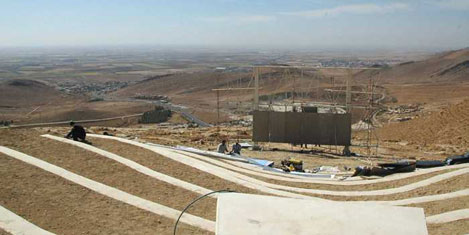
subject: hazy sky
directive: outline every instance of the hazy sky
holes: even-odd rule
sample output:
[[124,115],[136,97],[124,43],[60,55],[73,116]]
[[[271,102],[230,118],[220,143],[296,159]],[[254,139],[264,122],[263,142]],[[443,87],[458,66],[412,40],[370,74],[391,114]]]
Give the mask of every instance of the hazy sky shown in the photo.
[[172,45],[205,46],[304,48],[389,48],[393,49],[426,48],[441,49],[469,47],[469,0],[449,0],[445,1],[433,0],[382,1],[344,0],[300,0],[294,1],[282,0],[0,0],[0,47],[19,46],[77,46],[110,45]]

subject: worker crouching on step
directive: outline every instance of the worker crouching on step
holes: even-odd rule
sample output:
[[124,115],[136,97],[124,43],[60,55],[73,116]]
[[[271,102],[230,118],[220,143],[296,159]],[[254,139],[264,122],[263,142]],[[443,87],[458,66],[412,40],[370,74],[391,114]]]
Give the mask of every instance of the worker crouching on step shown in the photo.
[[85,129],[81,126],[76,124],[72,121],[71,123],[70,121],[70,126],[72,126],[72,128],[70,132],[64,137],[67,138],[71,138],[75,141],[78,141],[89,144],[91,145],[92,143],[86,140],[86,133]]

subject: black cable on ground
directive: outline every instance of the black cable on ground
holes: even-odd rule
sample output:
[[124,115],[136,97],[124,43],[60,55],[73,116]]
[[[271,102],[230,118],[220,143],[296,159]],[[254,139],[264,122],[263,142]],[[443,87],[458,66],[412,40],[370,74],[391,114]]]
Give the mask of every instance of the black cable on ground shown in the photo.
[[174,227],[173,234],[174,235],[176,235],[177,226],[180,219],[185,212],[187,210],[196,202],[203,198],[216,193],[226,193],[235,192],[235,191],[227,189],[223,189],[225,190],[220,190],[211,192],[198,197],[189,204],[183,209],[176,222]]

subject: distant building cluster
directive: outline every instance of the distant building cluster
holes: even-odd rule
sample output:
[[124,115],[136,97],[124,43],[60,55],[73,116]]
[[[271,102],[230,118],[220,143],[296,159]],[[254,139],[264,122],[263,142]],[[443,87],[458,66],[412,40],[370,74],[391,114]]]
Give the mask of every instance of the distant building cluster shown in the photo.
[[337,59],[330,59],[328,60],[323,60],[319,61],[319,66],[322,67],[343,67],[358,68],[379,67],[386,67],[396,62],[389,60],[359,60]]
[[116,81],[110,81],[102,83],[86,83],[66,82],[57,84],[59,90],[68,94],[92,94],[97,96],[112,92],[125,87],[128,86],[128,82]]
[[170,101],[169,97],[164,95],[147,95],[137,94],[132,98],[137,99],[148,100],[152,100],[163,101],[161,102],[166,103]]

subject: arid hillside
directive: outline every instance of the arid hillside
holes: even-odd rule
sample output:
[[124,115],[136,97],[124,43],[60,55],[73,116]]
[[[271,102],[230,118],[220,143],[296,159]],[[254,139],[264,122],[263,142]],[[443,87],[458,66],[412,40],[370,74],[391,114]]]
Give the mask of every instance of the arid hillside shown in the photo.
[[111,102],[105,101],[91,102],[87,96],[69,95],[61,92],[41,81],[31,80],[16,79],[0,83],[0,121],[5,120],[12,121],[16,124],[35,123],[75,120],[97,119],[124,116],[143,112],[153,109],[152,105],[143,103],[127,102]]
[[395,141],[406,141],[425,146],[429,144],[448,145],[468,146],[469,142],[469,100],[466,100],[458,104],[450,106],[432,114],[405,122],[388,124],[379,130],[380,137],[382,140]]
[[42,82],[34,80],[29,80],[15,79],[0,83],[0,107],[16,107],[33,106],[44,105],[50,103],[61,103],[67,100],[74,99],[58,91],[52,87]]
[[381,83],[417,83],[440,82],[458,82],[469,81],[469,48],[460,50],[447,52],[439,54],[422,61],[409,61],[392,67],[379,70],[369,71],[365,71],[357,75],[357,79],[367,80],[371,75],[377,81]]
[[[216,100],[216,92],[212,89],[223,88],[254,88],[254,81],[252,72],[200,72],[198,73],[186,73],[158,76],[150,78],[112,93],[111,96],[118,97],[133,97],[139,95],[165,95],[170,96],[174,103],[204,107],[214,107]],[[345,85],[343,75],[348,73],[339,69],[335,74],[329,70],[325,71],[314,69],[307,69],[302,71],[297,68],[282,69],[262,68],[259,83],[260,88],[259,92],[261,100],[274,99],[281,99],[285,97],[291,98],[293,91],[295,94],[295,99],[303,98],[327,101],[329,93],[324,92],[323,88],[332,88]],[[253,96],[253,90],[233,90],[231,91],[220,91],[220,101],[251,101]]]

